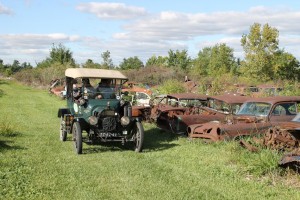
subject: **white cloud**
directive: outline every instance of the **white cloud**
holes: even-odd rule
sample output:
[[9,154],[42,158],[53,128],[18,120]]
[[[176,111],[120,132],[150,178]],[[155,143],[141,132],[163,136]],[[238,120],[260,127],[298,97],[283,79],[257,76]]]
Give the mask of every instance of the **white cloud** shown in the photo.
[[181,13],[168,11],[155,14],[148,14],[144,8],[128,6],[124,4],[114,3],[82,3],[76,8],[81,11],[91,13],[102,19],[134,19],[120,27],[122,31],[113,33],[105,40],[99,36],[75,35],[68,35],[63,33],[43,34],[10,34],[0,35],[0,52],[1,58],[7,62],[9,55],[13,55],[18,59],[23,55],[27,55],[26,59],[30,60],[39,58],[40,61],[49,56],[49,50],[53,43],[57,44],[61,43],[67,46],[71,45],[71,50],[75,59],[79,63],[83,63],[88,59],[92,59],[96,62],[101,62],[101,53],[107,50],[111,52],[111,57],[116,65],[125,58],[137,56],[144,62],[153,55],[158,55],[167,56],[170,49],[177,50],[181,50],[186,49],[191,56],[196,56],[199,51],[204,47],[213,46],[218,43],[224,43],[234,49],[235,57],[243,57],[243,50],[240,44],[240,40],[243,33],[248,33],[251,25],[255,22],[263,24],[267,23],[271,26],[278,29],[280,34],[279,41],[279,46],[287,51],[291,53],[299,59],[300,57],[300,51],[298,47],[300,46],[300,11],[290,10],[283,8],[254,7],[244,12],[233,11],[227,12],[195,13]]
[[88,3],[82,3],[80,4],[76,7],[78,11],[90,13],[95,15],[99,18],[104,19],[111,19],[118,20],[129,19],[133,19],[137,17],[142,17],[140,16],[146,15],[146,13],[145,9],[141,7],[129,6],[126,5],[122,3],[103,3],[92,2]]
[[[71,36],[59,33],[55,33],[51,34],[8,34],[0,35],[0,46],[2,47],[0,50],[1,59],[2,59],[6,62],[11,63],[15,58],[21,62],[29,62],[33,64],[33,62],[37,62],[41,61],[45,59],[49,56],[49,51],[53,44],[58,45],[59,43],[64,44],[76,41],[79,41],[79,37],[71,35]],[[12,59],[11,55],[14,55]]]
[[242,36],[242,34],[248,32],[251,25],[256,22],[263,24],[268,23],[276,28],[281,32],[292,33],[300,32],[300,11],[292,11],[286,12],[286,9],[280,11],[262,7],[254,7],[245,12],[239,12],[235,11],[225,12],[199,13],[194,14],[170,12],[162,12],[156,15],[150,16],[146,18],[142,18],[124,26],[125,31],[121,33],[117,33],[114,35],[115,39],[123,39],[148,41],[165,40],[189,40],[194,37],[212,35],[238,35]]
[[6,7],[0,3],[0,16],[1,14],[12,15],[13,13],[14,12],[10,9]]

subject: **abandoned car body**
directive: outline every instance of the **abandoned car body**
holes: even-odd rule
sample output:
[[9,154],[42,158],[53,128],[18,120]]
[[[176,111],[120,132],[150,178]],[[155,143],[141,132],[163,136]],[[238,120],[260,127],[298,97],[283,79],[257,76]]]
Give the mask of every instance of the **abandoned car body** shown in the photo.
[[208,97],[207,107],[203,107],[197,112],[193,112],[186,114],[182,114],[176,115],[172,118],[170,118],[169,123],[172,128],[172,132],[179,134],[187,134],[187,126],[194,124],[198,124],[216,120],[219,121],[229,120],[240,108],[240,107],[245,101],[250,99],[250,97],[235,95],[227,94],[223,95]]
[[168,95],[164,98],[158,104],[153,106],[151,109],[151,114],[150,118],[155,122],[159,128],[167,130],[171,130],[169,125],[169,121],[174,118],[175,115],[183,115],[183,114],[187,115],[192,113],[196,113],[200,112],[200,108],[207,105],[207,100],[208,96],[191,93],[180,93],[176,94],[172,94]]
[[295,149],[291,152],[284,154],[279,162],[279,166],[284,167],[289,167],[294,169],[299,172],[300,170],[300,149],[298,148],[296,149]]
[[[124,144],[127,142],[134,142],[134,151],[138,152],[142,151],[142,147],[144,135],[143,127],[138,117],[132,115],[132,108],[129,102],[125,102],[121,97],[121,87],[128,79],[121,72],[114,70],[75,68],[68,68],[65,72],[66,79],[67,93],[66,97],[67,101],[67,107],[58,109],[58,117],[61,119],[60,124],[60,137],[62,141],[66,141],[67,137],[67,134],[72,133],[72,139],[74,142],[75,150],[77,154],[82,154],[82,143],[84,138],[81,131],[86,131],[87,133],[86,141],[90,142],[101,141],[99,142],[118,141]],[[92,84],[98,84],[97,88],[93,87]],[[78,88],[78,82],[81,81],[82,83]]]
[[275,126],[279,124],[279,122],[290,121],[295,117],[298,111],[298,107],[300,102],[300,97],[276,96],[278,97],[274,97],[256,98],[245,102],[235,116],[233,116],[233,121],[229,120],[225,122],[210,122],[202,124],[196,124],[188,126],[188,130],[189,137],[194,138],[199,138],[208,139],[214,141],[236,138],[240,136],[255,134],[261,133],[265,131],[269,128]]
[[298,113],[295,118],[291,121],[285,122],[279,122],[277,126],[269,128],[265,135],[264,134],[263,143],[264,145],[272,149],[274,149],[282,151],[291,151],[299,148],[300,142],[300,114]]
[[64,86],[64,81],[63,81],[60,79],[55,79],[50,82],[49,93],[53,94],[61,98],[61,99],[65,99],[66,95],[65,84]]

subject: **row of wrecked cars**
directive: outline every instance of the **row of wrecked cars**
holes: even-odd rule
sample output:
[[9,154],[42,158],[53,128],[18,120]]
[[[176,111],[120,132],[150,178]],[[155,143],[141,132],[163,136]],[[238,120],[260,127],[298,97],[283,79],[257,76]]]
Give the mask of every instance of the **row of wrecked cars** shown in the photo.
[[252,151],[258,150],[255,145],[248,143],[243,140],[243,136],[253,137],[254,141],[269,148],[287,152],[279,163],[282,166],[291,166],[295,167],[300,166],[300,152],[299,148],[300,134],[300,115],[298,114],[300,107],[300,96],[283,96],[261,97],[252,97],[233,94],[229,94],[214,96],[201,95],[192,93],[186,93],[182,94],[177,94],[161,95],[151,99],[150,106],[133,106],[133,112],[138,116],[142,116],[143,120],[156,124],[161,129],[177,134],[186,136],[191,139],[201,139],[207,142],[213,142],[227,140],[234,140],[238,141],[245,147]]
[[[149,91],[133,83],[128,82],[128,78],[119,72],[108,70],[71,68],[66,70],[66,85],[57,90],[57,94],[64,96],[67,100],[67,107],[59,108],[58,115],[61,119],[60,126],[60,137],[62,141],[66,141],[68,133],[72,133],[72,138],[74,142],[76,153],[81,154],[83,138],[89,141],[119,141],[123,144],[133,141],[136,152],[142,151],[143,137],[143,128],[140,120],[154,123],[160,128],[177,134],[186,136],[191,139],[200,139],[207,141],[238,140],[244,146],[255,152],[255,147],[241,140],[243,136],[260,137],[255,140],[269,148],[290,152],[284,156],[280,162],[282,166],[292,165],[299,166],[300,161],[299,140],[300,120],[299,110],[300,96],[284,96],[258,97],[244,96],[240,94],[227,94],[215,96],[210,96],[191,93],[161,95],[151,98]],[[106,91],[96,90],[104,95],[101,99],[95,99],[88,91],[88,86],[83,84],[80,90],[82,94],[78,100],[74,92],[77,79],[93,79],[110,80],[110,88],[114,95],[104,99]],[[60,80],[51,83],[50,91],[52,91]],[[87,137],[82,137],[82,129],[87,133]],[[129,93],[135,93],[130,97]]]

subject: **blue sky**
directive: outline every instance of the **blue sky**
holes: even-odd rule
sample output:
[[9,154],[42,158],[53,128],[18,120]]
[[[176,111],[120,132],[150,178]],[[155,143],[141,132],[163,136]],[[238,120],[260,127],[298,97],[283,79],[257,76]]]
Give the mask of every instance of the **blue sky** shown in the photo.
[[0,57],[5,63],[12,63],[16,58],[20,63],[29,62],[33,65],[47,58],[53,44],[57,45],[61,43],[73,52],[73,56],[78,64],[84,63],[87,59],[91,59],[95,62],[102,63],[101,53],[107,50],[110,51],[113,62],[116,66],[125,58],[137,56],[145,63],[152,55],[160,56],[167,56],[169,50],[181,50],[186,49],[192,58],[196,57],[198,52],[205,47],[213,46],[219,43],[225,43],[234,50],[235,57],[243,59],[243,52],[240,42],[241,36],[248,33],[251,25],[256,22],[262,24],[266,23],[279,30],[279,46],[299,59],[300,55],[300,1],[288,0],[284,1],[274,0],[259,0],[243,1],[229,0],[225,1],[219,0],[214,1],[194,0],[177,1],[173,0],[145,0],[111,1],[63,0],[0,0]]

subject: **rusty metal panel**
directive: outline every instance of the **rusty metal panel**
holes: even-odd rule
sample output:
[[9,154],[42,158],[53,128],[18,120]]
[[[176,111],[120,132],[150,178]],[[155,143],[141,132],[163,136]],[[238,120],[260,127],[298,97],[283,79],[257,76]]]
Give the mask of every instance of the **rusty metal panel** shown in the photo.
[[166,96],[169,98],[175,98],[179,100],[188,99],[192,99],[207,100],[207,99],[209,96],[203,94],[189,93],[177,93],[175,94],[170,94]]
[[235,95],[229,94],[225,94],[223,95],[219,95],[210,97],[209,99],[214,99],[218,100],[223,101],[230,104],[237,103],[242,103],[248,100],[251,100],[252,98],[248,96]]

